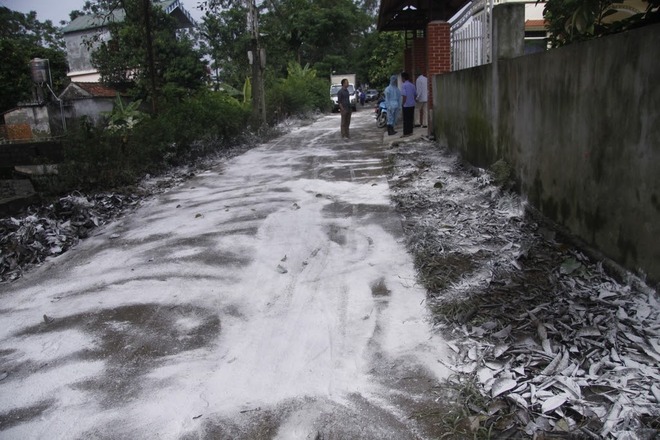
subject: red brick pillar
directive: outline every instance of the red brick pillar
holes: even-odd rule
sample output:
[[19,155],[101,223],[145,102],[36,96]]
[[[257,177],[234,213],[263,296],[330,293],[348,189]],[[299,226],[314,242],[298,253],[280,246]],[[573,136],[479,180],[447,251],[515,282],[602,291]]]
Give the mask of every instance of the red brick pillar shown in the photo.
[[429,96],[428,107],[430,111],[433,107],[432,80],[434,75],[449,72],[451,71],[451,51],[450,28],[450,24],[443,21],[433,21],[427,24],[426,40],[427,38],[427,74],[429,86]]
[[404,51],[404,71],[409,72],[413,65],[413,52],[412,48],[405,48]]
[[427,77],[427,52],[427,43],[426,38],[414,38],[413,41],[413,65],[410,69],[409,72],[413,78],[416,78],[417,72],[424,73]]

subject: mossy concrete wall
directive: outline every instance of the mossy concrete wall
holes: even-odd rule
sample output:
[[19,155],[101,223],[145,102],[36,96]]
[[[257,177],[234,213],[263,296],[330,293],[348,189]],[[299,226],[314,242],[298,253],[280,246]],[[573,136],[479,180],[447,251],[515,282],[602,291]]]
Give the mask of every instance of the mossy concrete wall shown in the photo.
[[632,270],[644,272],[654,282],[660,281],[660,58],[660,24],[628,32],[541,53],[500,61],[493,64],[436,76],[433,80],[433,127],[437,139],[451,148],[460,150],[465,158],[477,166],[487,167],[503,158],[513,167],[523,194],[536,209],[615,261]]

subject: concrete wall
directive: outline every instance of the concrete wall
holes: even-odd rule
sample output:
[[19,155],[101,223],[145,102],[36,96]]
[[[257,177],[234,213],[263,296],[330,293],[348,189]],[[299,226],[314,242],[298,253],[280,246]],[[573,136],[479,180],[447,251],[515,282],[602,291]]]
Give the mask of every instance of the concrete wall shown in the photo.
[[108,113],[113,110],[115,99],[105,98],[96,98],[92,99],[79,99],[70,101],[70,108],[72,110],[67,117],[75,119],[83,117],[87,117],[93,124],[98,126],[107,119],[106,112]]
[[632,270],[645,272],[651,281],[660,281],[660,82],[660,56],[660,24],[562,48],[433,77],[434,131],[439,141],[461,151],[466,159],[478,166],[486,167],[503,158],[513,166],[522,192],[539,211],[612,259]]
[[51,129],[49,121],[49,111],[47,105],[27,105],[9,111],[4,114],[4,118],[9,140],[17,140],[41,138],[51,137]]
[[[98,80],[97,69],[91,64],[91,55],[94,50],[100,46],[100,41],[107,41],[109,38],[109,32],[96,29],[81,31],[68,33],[64,35],[64,39],[66,47],[67,59],[69,70],[69,76],[76,76],[93,74],[94,78],[88,80],[93,81]],[[100,40],[93,42],[91,49],[89,44],[95,37]]]

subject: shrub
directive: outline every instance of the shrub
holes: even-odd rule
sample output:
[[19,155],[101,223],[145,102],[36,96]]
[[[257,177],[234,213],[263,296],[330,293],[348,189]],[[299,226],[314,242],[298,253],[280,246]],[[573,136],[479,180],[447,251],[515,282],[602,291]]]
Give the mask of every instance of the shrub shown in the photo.
[[249,117],[249,109],[235,99],[221,92],[203,91],[196,95],[164,107],[160,114],[142,117],[138,123],[121,125],[121,129],[116,128],[117,122],[113,123],[112,129],[95,127],[83,119],[71,128],[64,143],[65,160],[59,168],[63,186],[71,188],[110,187],[134,183],[137,178],[147,172],[157,172],[167,165],[175,164],[226,146],[241,134]]
[[328,111],[330,103],[328,96],[328,85],[327,81],[316,77],[316,72],[307,65],[303,68],[299,64],[291,62],[288,67],[288,75],[286,79],[279,79],[268,89],[268,112],[272,119],[275,120],[294,115],[300,116],[315,111]]

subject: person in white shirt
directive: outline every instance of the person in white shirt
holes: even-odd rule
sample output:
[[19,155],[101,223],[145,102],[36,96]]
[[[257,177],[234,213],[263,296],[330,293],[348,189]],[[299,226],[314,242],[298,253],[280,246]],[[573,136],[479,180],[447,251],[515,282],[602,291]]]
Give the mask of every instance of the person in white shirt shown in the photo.
[[417,72],[417,77],[415,86],[417,94],[416,97],[415,122],[416,127],[428,127],[428,82],[426,77],[421,72]]

